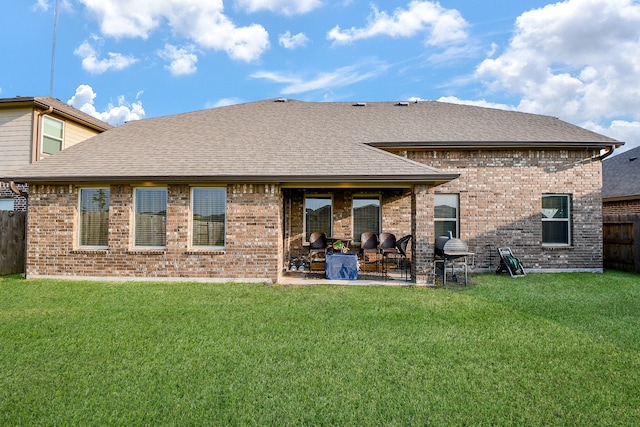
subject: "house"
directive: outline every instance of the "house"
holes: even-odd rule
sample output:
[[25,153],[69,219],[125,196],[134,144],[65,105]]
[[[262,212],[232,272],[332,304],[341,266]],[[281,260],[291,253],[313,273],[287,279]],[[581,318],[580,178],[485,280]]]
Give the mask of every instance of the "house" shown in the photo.
[[[0,176],[4,176],[14,170],[30,164],[107,130],[113,127],[52,97],[16,97],[14,98],[0,98],[0,153]],[[21,211],[26,209],[26,199],[18,195],[5,183],[0,183],[0,210]],[[19,187],[19,191],[27,191],[26,187]]]
[[498,265],[497,247],[509,246],[530,271],[602,271],[602,158],[622,143],[548,116],[437,102],[314,103],[285,99],[273,99],[126,123],[22,169],[6,174],[3,179],[30,185],[27,277],[95,277],[188,280],[277,282],[285,276],[290,259],[305,255],[310,234],[314,231],[351,238],[356,249],[361,231],[390,232],[398,236],[411,235],[411,277],[418,283],[430,282],[436,237],[448,232],[467,243],[474,256],[470,263],[475,271],[494,271]]
[[640,214],[640,147],[637,147],[608,158],[603,163],[603,187],[602,191],[603,203],[603,214],[608,215],[631,214]]

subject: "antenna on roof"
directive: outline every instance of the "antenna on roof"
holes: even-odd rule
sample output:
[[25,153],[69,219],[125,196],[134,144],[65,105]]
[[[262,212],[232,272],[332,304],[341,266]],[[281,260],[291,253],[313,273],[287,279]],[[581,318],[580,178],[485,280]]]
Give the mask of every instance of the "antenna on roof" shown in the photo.
[[50,87],[49,96],[53,96],[54,78],[55,61],[56,39],[57,34],[58,12],[58,0],[55,1],[54,21],[53,39],[52,52],[51,68],[50,83]]

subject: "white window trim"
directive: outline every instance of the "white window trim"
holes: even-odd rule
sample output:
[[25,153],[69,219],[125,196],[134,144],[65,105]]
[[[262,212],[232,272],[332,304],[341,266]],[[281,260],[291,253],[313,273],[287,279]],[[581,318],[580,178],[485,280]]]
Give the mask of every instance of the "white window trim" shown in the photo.
[[572,244],[572,199],[571,194],[561,193],[547,193],[542,195],[541,201],[542,203],[542,198],[550,196],[559,196],[566,197],[568,201],[568,218],[548,218],[542,215],[542,222],[567,222],[568,226],[567,235],[568,243],[547,243],[543,241],[542,230],[541,233],[541,246],[549,248],[570,247]]
[[44,140],[45,136],[53,139],[58,140],[58,138],[50,135],[45,135],[44,128],[45,128],[44,124],[46,120],[51,120],[56,121],[61,123],[62,127],[62,136],[59,140],[60,142],[60,151],[64,150],[64,145],[65,127],[66,123],[63,121],[46,115],[42,117],[42,121],[41,126],[42,130],[40,140],[40,150],[41,154],[47,155],[51,155],[56,153],[46,153],[44,150]]
[[[189,227],[189,245],[191,249],[196,250],[220,250],[222,251],[226,250],[226,245],[227,221],[228,217],[227,212],[227,187],[221,186],[194,186],[190,188],[190,204]],[[193,245],[193,215],[194,209],[193,204],[194,202],[194,198],[193,194],[195,189],[219,189],[224,190],[225,198],[225,211],[224,230],[223,228],[224,236],[224,245],[220,246]]]
[[303,200],[303,239],[304,243],[309,243],[306,238],[307,234],[307,229],[306,206],[306,202],[307,198],[330,198],[330,206],[331,210],[330,215],[330,226],[329,235],[333,234],[334,210],[334,202],[332,194],[305,194]]
[[[453,237],[460,237],[460,193],[434,193],[434,207],[433,205],[434,212],[434,222],[442,222],[455,220],[456,228],[456,236]],[[436,196],[456,196],[457,201],[456,212],[456,218],[436,218],[435,213],[435,207],[436,205],[435,200]]]
[[[78,225],[77,244],[78,248],[87,249],[108,249],[108,245],[99,245],[95,246],[89,245],[81,245],[82,227],[81,214],[82,204],[81,206],[82,198],[82,190],[88,190],[105,189],[110,190],[110,187],[96,186],[98,187],[82,187],[78,188],[78,210],[77,221]],[[109,204],[108,211],[110,217],[110,202]]]
[[[136,245],[136,209],[137,203],[136,199],[138,190],[163,189],[167,192],[167,198],[166,211],[165,215],[168,215],[168,188],[161,186],[146,186],[142,187],[133,187],[133,217],[132,240],[132,245],[134,249],[153,250],[166,250],[166,241],[167,243],[166,228],[165,231],[165,246],[146,246]],[[165,221],[169,218],[167,217],[169,216],[165,217]]]

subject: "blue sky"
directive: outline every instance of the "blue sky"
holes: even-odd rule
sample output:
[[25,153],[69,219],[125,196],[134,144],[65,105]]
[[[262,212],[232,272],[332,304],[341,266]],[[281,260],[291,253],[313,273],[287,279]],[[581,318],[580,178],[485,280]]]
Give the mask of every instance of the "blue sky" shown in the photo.
[[626,142],[620,152],[640,145],[640,0],[569,0],[557,2],[530,0],[443,1],[392,0],[58,0],[54,77],[51,83],[56,0],[4,1],[0,24],[0,36],[5,42],[0,52],[0,97],[51,95],[111,124],[269,98],[283,97],[309,101],[378,101],[429,100],[463,103],[550,115]]

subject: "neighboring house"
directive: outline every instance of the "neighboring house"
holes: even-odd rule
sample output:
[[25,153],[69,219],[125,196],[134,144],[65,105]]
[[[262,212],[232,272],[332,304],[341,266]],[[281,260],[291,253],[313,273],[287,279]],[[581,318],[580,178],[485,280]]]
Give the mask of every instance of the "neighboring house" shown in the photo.
[[630,214],[640,214],[640,146],[608,158],[603,163],[603,187],[602,191],[603,203],[603,213],[607,215]]
[[[0,168],[0,176],[7,175],[12,171],[30,164],[107,130],[113,127],[80,111],[52,97],[16,97],[14,98],[0,98]],[[26,209],[26,198],[17,195],[11,189],[7,183],[0,183],[0,210],[20,211]],[[19,191],[27,191],[26,187],[20,186]]]
[[529,271],[602,271],[602,158],[622,143],[548,116],[436,102],[314,103],[274,99],[126,123],[64,151],[4,177],[30,186],[27,277],[91,277],[277,281],[285,275],[289,259],[303,255],[310,232],[321,230],[332,236],[359,238],[361,231],[391,232],[400,237],[411,233],[412,278],[421,284],[430,280],[436,236],[449,232],[466,242],[475,255],[471,265],[477,271],[494,271],[498,265],[497,247],[509,246]]

